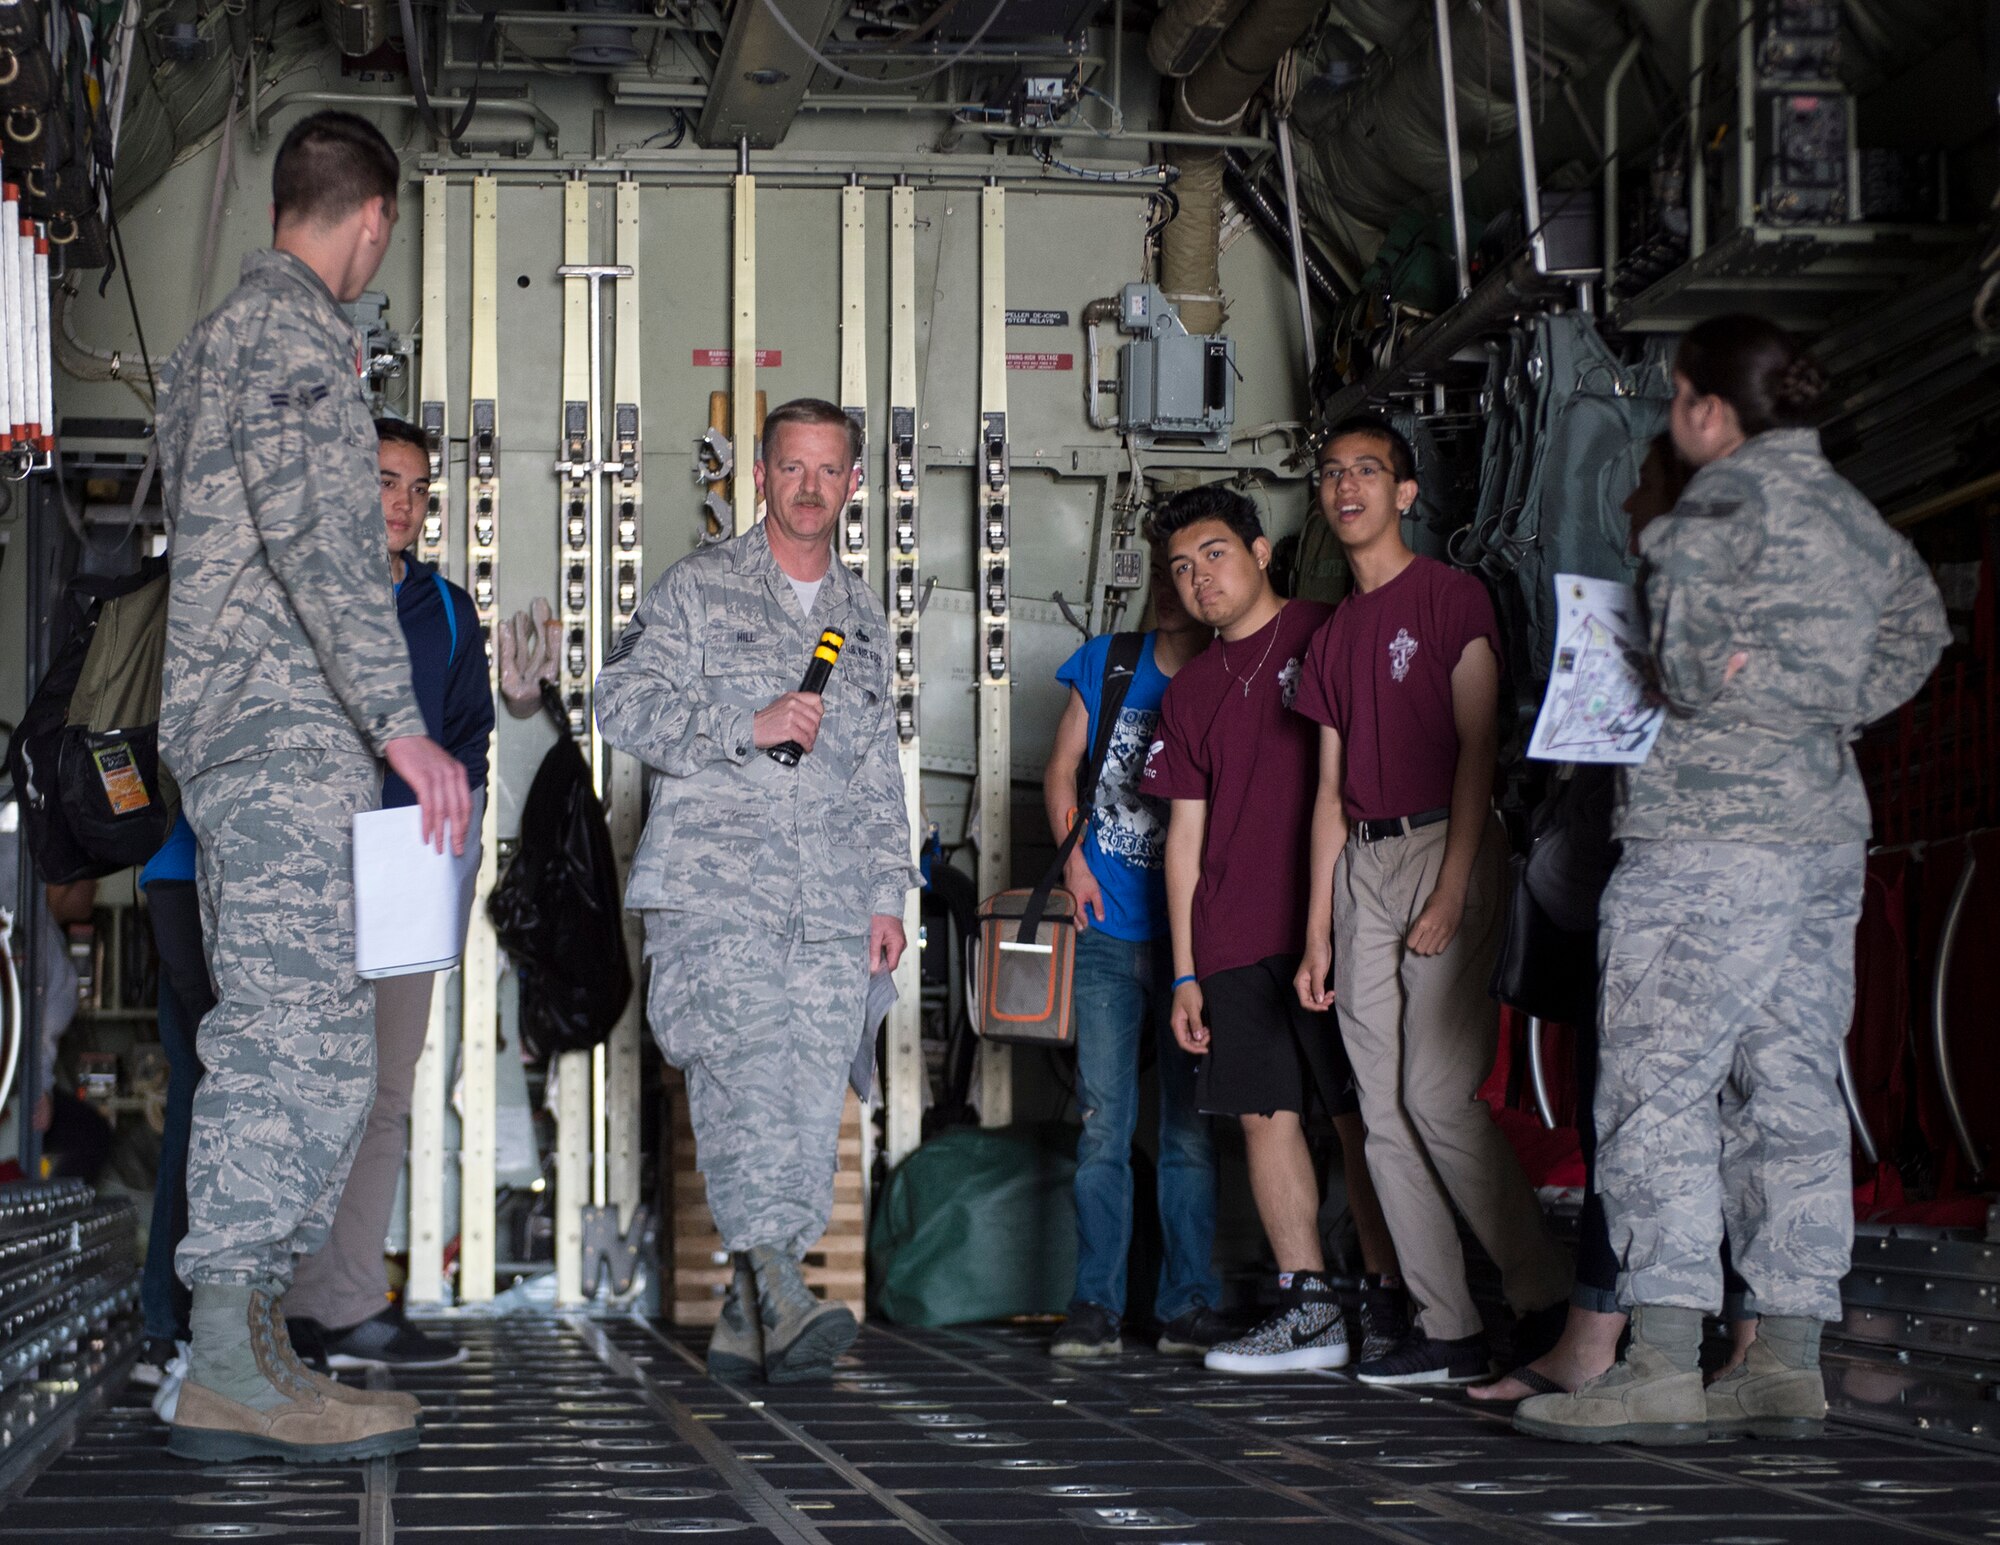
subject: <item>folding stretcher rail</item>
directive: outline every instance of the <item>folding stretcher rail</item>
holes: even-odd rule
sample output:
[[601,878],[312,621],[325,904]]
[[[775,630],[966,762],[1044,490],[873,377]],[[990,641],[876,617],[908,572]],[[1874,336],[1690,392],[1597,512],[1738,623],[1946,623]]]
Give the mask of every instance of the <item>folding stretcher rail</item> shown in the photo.
[[[593,282],[586,274],[590,256],[590,185],[580,177],[565,183],[562,276],[564,296],[563,372],[558,471],[558,584],[562,637],[560,669],[563,699],[570,726],[596,775],[599,764],[590,695],[598,656],[598,587],[594,557],[600,550],[596,417],[599,385],[592,368],[596,349],[591,333]],[[558,1057],[555,1231],[558,1302],[572,1305],[582,1298],[582,1214],[590,1193],[594,1055],[575,1051]]]
[[[919,477],[915,294],[914,191],[905,184],[891,189],[890,277],[891,289],[889,411],[885,497],[889,517],[886,608],[894,639],[893,670],[899,752],[906,804],[913,834],[922,841],[922,812],[919,709],[921,572],[919,545]],[[921,1042],[921,892],[912,891],[906,901],[905,924],[908,947],[896,973],[897,998],[888,1020],[885,1083],[887,1160],[892,1168],[920,1144],[925,1071]]]
[[[483,1303],[493,1297],[495,1269],[495,1064],[498,1018],[498,945],[486,908],[498,871],[497,805],[490,780],[481,833],[482,852],[463,966],[463,996],[459,1300]],[[499,593],[500,443],[498,412],[498,181],[489,175],[472,181],[472,323],[468,417],[466,524],[467,579],[488,660],[490,688],[497,698]]]
[[[616,293],[612,450],[608,472],[612,480],[609,625],[605,638],[615,642],[633,617],[644,588],[641,353],[640,204],[638,183],[624,179],[615,194],[615,261],[626,273],[618,278]],[[607,1188],[598,1205],[615,1205],[620,1229],[629,1226],[640,1199],[640,1038],[644,1006],[641,925],[635,914],[624,913],[625,950],[635,969],[635,992],[608,1041],[605,1087],[607,1100]],[[604,775],[605,802],[621,897],[643,820],[641,768],[635,757],[610,751]]]
[[[448,556],[449,462],[447,430],[449,367],[447,180],[440,173],[426,175],[423,186],[422,289],[419,426],[425,434],[430,476],[428,499],[418,544],[420,557],[444,567]],[[412,1302],[437,1303],[443,1298],[442,1262],[444,1239],[444,1112],[446,1072],[451,1053],[447,991],[434,991],[425,1043],[415,1072],[409,1153],[409,1271],[405,1294]]]
[[[995,182],[981,196],[980,442],[976,462],[978,523],[974,582],[978,597],[978,890],[983,898],[1008,888],[1011,866],[1011,671],[1010,586],[1011,497],[1007,415],[1005,190]],[[996,1043],[981,1042],[979,1100],[983,1125],[1008,1125],[1012,1119],[1011,1048]]]
[[856,181],[841,189],[841,250],[840,403],[860,434],[854,467],[861,474],[852,497],[843,513],[837,548],[839,559],[858,576],[866,578],[872,540],[869,528],[869,499],[865,464],[868,391],[866,333],[866,192]]
[[736,535],[749,531],[757,517],[757,499],[752,468],[757,456],[757,437],[761,426],[756,393],[756,183],[748,170],[747,150],[741,154],[740,168],[733,187],[732,370],[731,380],[733,421],[732,440],[734,469],[731,494]]

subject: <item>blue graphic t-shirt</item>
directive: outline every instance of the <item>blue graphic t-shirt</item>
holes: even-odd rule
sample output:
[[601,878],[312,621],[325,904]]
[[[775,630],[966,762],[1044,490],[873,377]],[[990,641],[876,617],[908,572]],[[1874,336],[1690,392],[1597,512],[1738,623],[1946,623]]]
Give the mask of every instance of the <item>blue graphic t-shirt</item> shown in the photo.
[[[1167,680],[1154,661],[1155,635],[1149,633],[1111,738],[1091,824],[1081,844],[1085,859],[1104,896],[1105,916],[1101,925],[1093,917],[1091,924],[1122,940],[1144,941],[1168,936],[1163,866],[1168,812],[1163,803],[1138,793],[1139,780],[1153,739]],[[1056,672],[1057,680],[1077,690],[1089,714],[1084,758],[1095,743],[1104,673],[1112,638],[1106,634],[1084,643]]]

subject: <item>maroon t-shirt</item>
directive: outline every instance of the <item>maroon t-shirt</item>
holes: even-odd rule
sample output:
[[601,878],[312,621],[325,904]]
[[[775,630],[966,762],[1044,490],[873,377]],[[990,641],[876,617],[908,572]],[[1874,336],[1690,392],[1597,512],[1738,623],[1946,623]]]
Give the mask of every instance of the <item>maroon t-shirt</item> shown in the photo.
[[1208,806],[1201,873],[1193,903],[1192,938],[1197,974],[1203,977],[1303,950],[1309,867],[1310,821],[1318,770],[1317,729],[1290,709],[1298,691],[1308,643],[1331,613],[1320,603],[1293,599],[1264,630],[1228,645],[1219,639],[1172,677],[1164,696],[1157,733],[1143,774],[1143,793],[1168,800],[1204,800]]
[[1295,707],[1299,716],[1335,728],[1342,736],[1344,760],[1343,803],[1349,821],[1411,816],[1449,807],[1459,748],[1450,679],[1470,641],[1485,637],[1498,660],[1500,645],[1491,599],[1476,577],[1419,555],[1392,581],[1370,592],[1351,592],[1312,641]]

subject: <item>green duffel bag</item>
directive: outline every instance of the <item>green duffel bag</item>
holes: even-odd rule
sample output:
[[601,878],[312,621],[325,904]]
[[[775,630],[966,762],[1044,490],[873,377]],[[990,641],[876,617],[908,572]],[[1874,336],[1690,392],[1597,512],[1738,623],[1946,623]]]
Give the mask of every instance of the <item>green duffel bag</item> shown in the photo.
[[952,1128],[922,1144],[890,1176],[870,1226],[868,1261],[871,1311],[897,1324],[932,1327],[1065,1312],[1072,1292],[1076,1262],[1076,1226],[1073,1196],[1075,1129],[1058,1124],[992,1129]]

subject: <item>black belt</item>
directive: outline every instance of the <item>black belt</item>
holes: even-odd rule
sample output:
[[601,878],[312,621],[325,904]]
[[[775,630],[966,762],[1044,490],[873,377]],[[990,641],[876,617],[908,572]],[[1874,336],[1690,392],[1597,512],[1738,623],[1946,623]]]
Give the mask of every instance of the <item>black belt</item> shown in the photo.
[[1406,835],[1449,819],[1450,811],[1448,807],[1435,809],[1410,816],[1375,820],[1356,821],[1352,829],[1363,842],[1370,843]]

